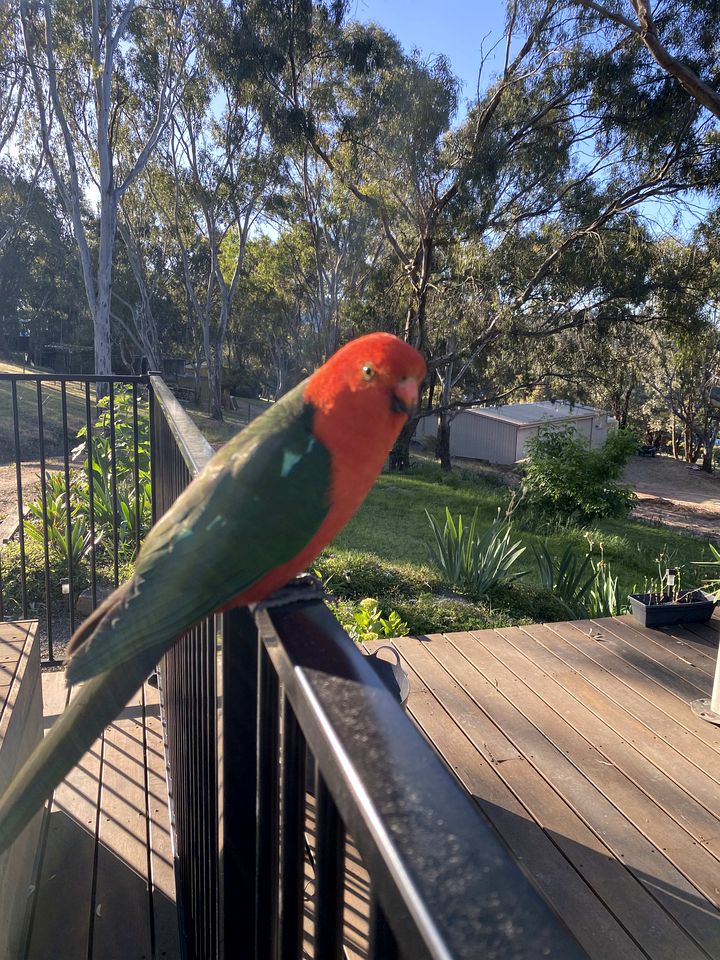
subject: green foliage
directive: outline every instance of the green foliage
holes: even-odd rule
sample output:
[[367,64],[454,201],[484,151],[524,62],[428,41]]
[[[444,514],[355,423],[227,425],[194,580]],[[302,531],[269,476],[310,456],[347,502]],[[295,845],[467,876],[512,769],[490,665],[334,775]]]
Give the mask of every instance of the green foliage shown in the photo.
[[551,622],[564,621],[569,617],[566,605],[550,591],[527,579],[513,583],[499,585],[492,591],[491,598],[494,610],[501,611],[513,619],[526,622]]
[[589,615],[595,617],[619,616],[627,610],[627,600],[621,593],[618,586],[618,578],[613,576],[609,564],[602,558],[598,563],[593,562],[593,580],[587,598],[587,607]]
[[630,488],[617,482],[625,465],[636,449],[636,438],[627,431],[617,431],[611,434],[601,449],[590,450],[586,441],[572,429],[560,431],[545,426],[528,443],[529,462],[522,485],[522,507],[523,511],[586,522],[598,518],[627,516],[637,500]]
[[[118,390],[115,395],[113,420],[115,449],[115,460],[113,464],[109,396],[99,401],[100,412],[92,433],[91,456],[88,456],[87,432],[84,426],[77,433],[81,442],[73,451],[73,460],[83,459],[83,470],[71,470],[67,492],[64,472],[47,473],[44,479],[48,538],[51,551],[68,561],[67,499],[70,504],[70,554],[73,563],[78,563],[93,547],[97,550],[103,542],[109,549],[113,542],[115,521],[120,552],[132,557],[137,549],[136,535],[139,528],[141,539],[149,528],[151,520],[151,501],[149,415],[144,405],[138,408],[138,433],[137,458],[135,452],[132,394],[128,391]],[[44,535],[42,497],[29,504],[30,517],[24,522],[24,530],[29,539],[42,544]],[[92,477],[92,506],[95,535],[94,542],[91,533],[91,488],[88,477]],[[116,492],[113,496],[113,474]]]
[[[22,616],[21,567],[19,541],[13,540],[0,546],[0,568],[2,575],[5,616],[15,618]],[[43,545],[32,538],[25,538],[25,571],[28,602],[31,612],[36,615],[45,608],[45,574]],[[69,597],[62,595],[62,582],[68,575],[66,559],[60,551],[50,550],[49,555],[50,603],[52,611],[62,614],[67,612]],[[82,591],[91,585],[89,558],[85,557],[73,566],[74,603]],[[106,587],[113,585],[113,566],[111,558],[106,554],[100,554],[97,559],[96,574],[99,586]],[[119,566],[119,578],[120,582],[132,576],[132,563],[128,560],[122,560]]]
[[520,622],[531,622],[532,617],[516,617],[505,611],[499,610],[486,603],[478,602],[470,602],[461,598],[440,597],[425,592],[412,599],[401,601],[396,604],[396,611],[407,625],[407,635],[419,635],[443,632],[458,632],[516,625]]
[[569,616],[580,615],[585,608],[585,603],[593,582],[593,572],[589,553],[580,561],[576,556],[571,546],[567,545],[561,555],[556,557],[551,554],[546,543],[533,548],[540,584],[548,591],[554,594],[565,607]]
[[601,549],[600,559],[596,562],[592,554],[592,545],[582,559],[578,558],[569,543],[558,557],[552,554],[545,542],[538,547],[533,547],[539,580],[544,589],[553,595],[565,609],[571,618],[590,616],[616,616],[625,611],[625,603],[618,588],[618,578],[613,575]]
[[510,582],[524,575],[525,571],[517,571],[513,569],[526,549],[519,541],[511,541],[512,525],[498,515],[492,524],[482,532],[478,532],[478,512],[474,512],[469,526],[465,526],[461,515],[454,521],[450,510],[446,506],[444,527],[426,510],[433,535],[429,548],[434,563],[452,587],[477,598],[484,597],[499,583]]
[[322,580],[327,590],[334,596],[358,601],[366,597],[408,597],[427,591],[436,591],[442,587],[442,582],[435,573],[427,568],[413,564],[397,564],[381,561],[372,553],[343,550],[324,551],[315,563],[314,571]]
[[713,544],[707,544],[713,559],[706,561],[695,561],[696,565],[709,568],[708,575],[703,581],[702,588],[717,595],[720,595],[720,550]]
[[344,605],[339,607],[337,612],[341,614],[340,621],[343,627],[353,639],[359,642],[367,642],[379,639],[397,637],[406,635],[408,627],[395,610],[391,610],[387,617],[383,617],[383,611],[376,598],[366,597],[356,606]]
[[[93,544],[93,538],[86,522],[79,509],[82,493],[82,476],[73,470],[70,474],[69,499],[66,495],[65,477],[61,474],[46,474],[45,483],[47,530],[49,549],[67,564],[69,555],[70,560],[74,566],[91,551]],[[44,541],[43,507],[41,498],[29,504],[28,509],[32,518],[24,521],[24,530],[26,538],[42,545]],[[94,546],[98,545],[102,537],[102,531],[96,531]],[[68,499],[70,507],[70,522],[69,529],[67,511]]]

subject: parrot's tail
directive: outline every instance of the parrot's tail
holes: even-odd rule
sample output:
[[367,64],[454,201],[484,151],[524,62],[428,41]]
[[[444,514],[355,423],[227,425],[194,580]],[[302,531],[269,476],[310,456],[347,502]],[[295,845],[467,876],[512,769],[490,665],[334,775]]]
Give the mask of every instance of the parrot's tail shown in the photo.
[[119,714],[162,656],[168,644],[156,644],[85,683],[46,736],[13,779],[0,797],[0,854],[14,841],[57,786],[80,760],[109,723]]
[[66,648],[67,655],[71,656],[87,642],[108,614],[112,613],[122,602],[127,592],[129,581],[122,584],[109,596],[103,601],[95,609],[74,632]]

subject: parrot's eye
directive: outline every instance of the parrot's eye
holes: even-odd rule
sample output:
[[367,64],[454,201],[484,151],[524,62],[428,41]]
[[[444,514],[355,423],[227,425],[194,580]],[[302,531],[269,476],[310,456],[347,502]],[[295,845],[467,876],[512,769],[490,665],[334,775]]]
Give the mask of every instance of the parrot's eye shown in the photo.
[[365,380],[368,381],[372,380],[375,375],[375,371],[373,367],[369,364],[364,364],[362,368],[362,375]]

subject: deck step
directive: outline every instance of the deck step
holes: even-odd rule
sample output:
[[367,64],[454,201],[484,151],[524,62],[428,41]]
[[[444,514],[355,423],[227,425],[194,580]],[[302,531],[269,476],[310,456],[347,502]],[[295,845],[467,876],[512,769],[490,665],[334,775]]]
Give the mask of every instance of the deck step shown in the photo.
[[[40,674],[40,649],[36,621],[0,622],[0,791],[5,787],[42,737],[42,708]],[[42,819],[40,812],[7,851],[0,858],[0,960],[15,960],[19,955],[23,938],[25,909],[31,884]]]

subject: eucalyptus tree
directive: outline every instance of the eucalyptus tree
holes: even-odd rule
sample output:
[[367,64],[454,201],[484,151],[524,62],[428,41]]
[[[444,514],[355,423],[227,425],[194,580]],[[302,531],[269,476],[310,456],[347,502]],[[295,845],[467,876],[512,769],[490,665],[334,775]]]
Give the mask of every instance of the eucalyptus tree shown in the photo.
[[[187,6],[165,0],[147,7],[132,0],[75,0],[64,2],[19,0],[21,29],[45,158],[72,229],[79,255],[87,301],[93,321],[96,373],[112,372],[111,331],[112,267],[119,201],[146,166],[182,94],[192,55]],[[83,213],[86,202],[97,206],[97,237],[93,238]]]
[[569,0],[566,6],[580,11],[576,26],[578,33],[585,36],[588,44],[597,44],[597,27],[601,28],[610,42],[626,61],[635,60],[634,70],[648,77],[657,72],[656,65],[669,77],[673,77],[690,97],[720,120],[720,48],[718,30],[720,19],[720,3],[716,0],[675,0],[654,4],[649,0],[622,0],[606,3],[595,0]]
[[303,315],[303,338],[306,357],[315,367],[321,364],[354,332],[350,319],[350,304],[361,297],[382,253],[383,242],[365,205],[359,203],[328,170],[304,140],[294,149],[289,145],[286,153],[283,203],[275,222],[279,229],[279,243],[284,248],[286,264],[297,283],[297,292]]
[[233,306],[228,335],[228,342],[236,376],[250,390],[253,383],[268,397],[277,399],[317,365],[309,359],[307,345],[308,326],[304,317],[304,302],[305,292],[292,247],[280,237],[275,239],[264,233],[248,241],[245,266]]
[[17,3],[13,0],[5,0],[0,6],[0,160],[5,159],[7,149],[15,135],[24,105],[27,86],[27,64],[23,54]]
[[[425,64],[378,27],[348,22],[343,3],[247,0],[235,32],[225,25],[223,54],[261,79],[269,122],[287,138],[303,138],[339,184],[374,216],[407,294],[402,318],[389,318],[387,324],[423,350],[444,387],[443,405],[468,402],[462,381],[503,336],[527,343],[577,326],[609,293],[594,276],[592,251],[613,231],[633,228],[628,212],[652,199],[677,197],[689,189],[701,189],[717,179],[708,126],[685,94],[663,101],[661,90],[652,90],[647,112],[635,110],[638,93],[631,76],[621,74],[612,47],[587,43],[575,33],[572,11],[557,1],[525,3],[509,1],[504,53],[498,75],[482,80],[464,122],[456,129],[457,86],[444,59]],[[475,303],[465,305],[463,330],[447,340],[445,305],[448,270],[454,270],[465,300],[472,289]],[[448,248],[468,243],[486,247],[484,282],[468,283],[468,270]],[[412,424],[402,437],[398,461],[405,462]],[[591,272],[575,269],[581,250]],[[666,117],[658,110],[661,103],[673,106]]]
[[[17,344],[19,335],[24,335],[21,341],[34,362],[41,363],[43,345],[61,342],[76,344],[86,342],[90,327],[87,310],[83,308],[82,282],[73,250],[74,244],[57,204],[52,190],[35,181],[32,171],[25,174],[16,168],[0,168],[0,234],[9,237],[0,257],[0,335],[9,344]],[[18,209],[24,212],[18,220]]]
[[232,306],[238,290],[251,231],[260,218],[278,175],[278,164],[262,120],[246,92],[244,96],[225,72],[212,71],[201,53],[197,62],[202,65],[201,75],[189,86],[163,140],[162,159],[167,178],[164,192],[153,191],[165,224],[177,245],[190,322],[207,365],[211,417],[222,420],[222,371],[225,345]]

